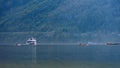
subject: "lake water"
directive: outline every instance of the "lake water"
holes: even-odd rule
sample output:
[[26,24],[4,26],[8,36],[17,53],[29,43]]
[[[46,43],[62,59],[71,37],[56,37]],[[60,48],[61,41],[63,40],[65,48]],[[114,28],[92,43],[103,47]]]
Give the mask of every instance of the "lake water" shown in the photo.
[[11,45],[7,46],[5,45],[1,45],[0,48],[0,68],[120,68],[120,46],[116,46],[98,45],[83,46],[75,45],[39,45],[35,47],[36,46],[15,46]]

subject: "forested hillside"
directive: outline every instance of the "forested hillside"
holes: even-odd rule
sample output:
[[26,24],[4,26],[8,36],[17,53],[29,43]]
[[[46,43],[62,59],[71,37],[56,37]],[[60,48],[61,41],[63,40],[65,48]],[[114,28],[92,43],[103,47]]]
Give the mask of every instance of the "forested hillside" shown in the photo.
[[77,37],[77,38],[81,36],[80,34],[97,34],[97,36],[99,36],[98,34],[112,34],[119,33],[120,31],[120,0],[0,0],[0,32],[40,32],[55,32],[54,37],[63,37],[63,35],[67,38],[66,36],[73,36]]

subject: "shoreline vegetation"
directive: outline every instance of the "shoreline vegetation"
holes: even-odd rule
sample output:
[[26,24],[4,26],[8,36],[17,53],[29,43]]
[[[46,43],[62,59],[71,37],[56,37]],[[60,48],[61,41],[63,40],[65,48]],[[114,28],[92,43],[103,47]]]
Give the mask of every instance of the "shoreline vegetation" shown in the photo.
[[35,63],[37,64],[31,63],[0,63],[0,67],[5,68],[115,68],[113,67],[118,68],[120,67],[120,63],[112,63],[98,62],[70,62],[72,61],[68,62],[64,62],[62,63],[55,61],[50,61],[48,62],[49,61],[42,63]]
[[17,42],[21,43],[25,42],[28,38],[33,37],[35,37],[38,41],[36,42],[40,43],[38,42],[43,43],[73,43],[88,42],[97,42],[99,43],[104,42],[102,43],[107,42],[119,42],[120,39],[118,38],[120,38],[119,33],[115,32],[116,33],[107,33],[95,32],[79,33],[62,32],[56,32],[52,31],[54,32],[0,32],[0,41],[1,45],[3,43],[17,43]]

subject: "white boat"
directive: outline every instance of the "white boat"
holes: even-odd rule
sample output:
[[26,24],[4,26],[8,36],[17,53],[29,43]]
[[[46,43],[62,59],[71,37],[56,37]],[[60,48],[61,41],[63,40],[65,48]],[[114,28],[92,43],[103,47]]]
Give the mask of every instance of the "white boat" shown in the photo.
[[37,45],[37,43],[36,39],[32,37],[33,38],[29,38],[26,42],[26,45]]

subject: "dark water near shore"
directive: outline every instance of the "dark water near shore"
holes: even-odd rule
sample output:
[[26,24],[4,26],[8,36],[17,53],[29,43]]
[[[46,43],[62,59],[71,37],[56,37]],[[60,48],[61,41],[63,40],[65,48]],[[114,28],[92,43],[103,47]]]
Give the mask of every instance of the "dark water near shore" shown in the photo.
[[[36,46],[16,46],[8,45],[10,46],[2,45],[0,47],[0,66],[6,68],[18,68],[22,66],[22,68],[40,68],[38,67],[47,68],[80,68],[111,68],[115,67],[119,68],[120,66],[120,46],[112,46],[100,45],[88,46],[70,45],[39,45],[35,47]],[[47,66],[49,67],[46,67]]]

